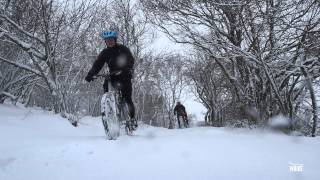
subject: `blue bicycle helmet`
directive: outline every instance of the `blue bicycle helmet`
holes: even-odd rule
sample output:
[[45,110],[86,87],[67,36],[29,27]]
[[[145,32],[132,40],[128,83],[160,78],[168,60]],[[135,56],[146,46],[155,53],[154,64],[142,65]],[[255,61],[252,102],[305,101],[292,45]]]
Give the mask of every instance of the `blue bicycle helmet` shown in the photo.
[[113,38],[117,39],[117,32],[113,31],[104,31],[104,33],[103,31],[101,35],[103,39],[108,39]]

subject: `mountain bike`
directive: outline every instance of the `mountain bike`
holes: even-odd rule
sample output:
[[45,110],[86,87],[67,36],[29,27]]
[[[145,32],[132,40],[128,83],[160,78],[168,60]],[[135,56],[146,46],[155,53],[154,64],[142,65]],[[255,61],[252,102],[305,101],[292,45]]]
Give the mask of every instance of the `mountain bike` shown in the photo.
[[132,135],[133,133],[136,121],[134,122],[130,121],[129,112],[128,108],[123,96],[122,95],[120,87],[120,84],[116,84],[115,86],[112,86],[111,81],[110,75],[117,75],[117,73],[121,73],[121,71],[117,72],[110,73],[97,75],[94,78],[96,79],[100,77],[104,78],[107,80],[108,84],[108,92],[104,93],[101,99],[101,106],[102,120],[105,132],[109,140],[116,140],[120,135],[121,126],[124,125],[125,127],[125,131],[127,135]]
[[182,123],[184,127],[184,128],[188,128],[189,126],[189,122],[187,116],[187,114],[183,112],[181,112],[178,116],[177,114],[177,119],[179,128],[181,128],[180,121],[180,116],[182,119]]

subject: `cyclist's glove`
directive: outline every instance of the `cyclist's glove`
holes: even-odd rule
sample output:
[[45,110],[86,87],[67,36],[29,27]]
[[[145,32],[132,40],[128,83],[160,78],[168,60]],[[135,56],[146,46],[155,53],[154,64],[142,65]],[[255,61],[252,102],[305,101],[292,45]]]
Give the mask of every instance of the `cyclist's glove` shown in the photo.
[[86,81],[89,82],[93,81],[94,80],[93,75],[92,77],[89,73],[85,78]]

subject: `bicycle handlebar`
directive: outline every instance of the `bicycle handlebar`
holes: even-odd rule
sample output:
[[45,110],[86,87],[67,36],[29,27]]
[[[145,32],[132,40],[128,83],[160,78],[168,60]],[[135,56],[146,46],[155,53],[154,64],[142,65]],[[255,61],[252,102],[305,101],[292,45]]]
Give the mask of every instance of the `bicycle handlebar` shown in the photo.
[[120,70],[117,71],[109,72],[105,74],[98,74],[94,76],[94,79],[96,79],[100,77],[108,78],[113,75],[119,75],[123,72]]

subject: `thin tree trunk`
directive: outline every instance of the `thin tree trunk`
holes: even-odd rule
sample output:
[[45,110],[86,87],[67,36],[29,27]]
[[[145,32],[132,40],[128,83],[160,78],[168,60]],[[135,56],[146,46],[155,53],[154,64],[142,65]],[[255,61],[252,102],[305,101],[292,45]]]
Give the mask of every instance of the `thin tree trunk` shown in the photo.
[[316,97],[314,91],[314,89],[312,85],[312,77],[309,76],[309,74],[304,67],[302,67],[300,68],[304,76],[306,81],[307,87],[309,90],[312,103],[313,122],[311,136],[314,137],[316,136],[316,132],[317,122],[318,117],[317,116],[317,104]]

